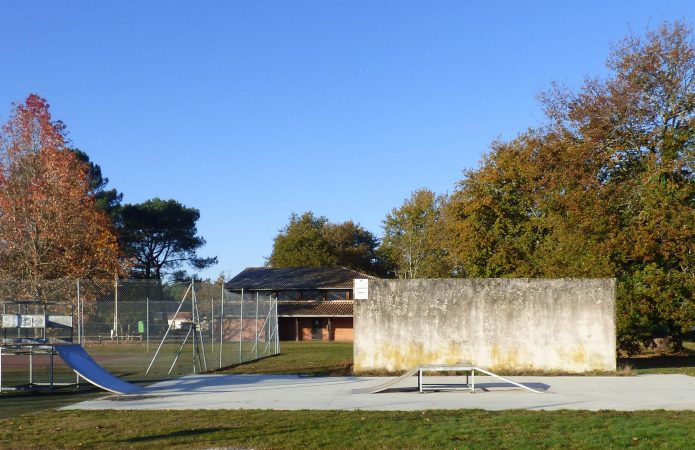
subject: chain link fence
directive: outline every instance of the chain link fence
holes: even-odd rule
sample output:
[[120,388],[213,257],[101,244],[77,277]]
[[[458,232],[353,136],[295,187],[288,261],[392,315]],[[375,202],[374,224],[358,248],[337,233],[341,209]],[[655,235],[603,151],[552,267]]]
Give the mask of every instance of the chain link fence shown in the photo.
[[[154,280],[55,280],[38,283],[11,280],[0,282],[0,309],[3,313],[3,327],[0,334],[4,344],[30,339],[52,338],[67,339],[82,344],[97,362],[116,375],[139,379],[211,371],[279,353],[277,302],[273,296],[226,291],[221,283],[200,282],[164,283]],[[70,327],[57,328],[12,327],[12,316],[43,313],[70,317]],[[3,371],[15,369],[20,372],[27,363],[23,357],[4,358]],[[35,370],[43,364],[40,358],[32,361]],[[55,369],[60,372],[62,363],[57,359]]]

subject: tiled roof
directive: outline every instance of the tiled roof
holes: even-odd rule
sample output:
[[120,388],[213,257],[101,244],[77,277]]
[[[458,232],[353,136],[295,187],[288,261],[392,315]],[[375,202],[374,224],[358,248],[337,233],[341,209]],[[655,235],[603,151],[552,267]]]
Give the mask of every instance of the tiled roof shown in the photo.
[[319,302],[311,301],[277,301],[278,317],[353,317],[353,301],[323,301]]
[[227,290],[238,290],[242,289],[255,290],[287,290],[310,289],[352,289],[354,278],[364,278],[375,279],[373,277],[354,270],[341,267],[295,267],[283,268],[255,267],[245,269],[224,285]]

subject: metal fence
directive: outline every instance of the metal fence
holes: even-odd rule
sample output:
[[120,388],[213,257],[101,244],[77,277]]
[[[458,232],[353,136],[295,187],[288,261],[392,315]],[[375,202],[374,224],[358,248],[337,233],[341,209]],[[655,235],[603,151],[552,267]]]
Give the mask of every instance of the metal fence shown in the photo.
[[[184,375],[194,372],[211,371],[279,353],[277,310],[277,298],[251,293],[242,294],[225,290],[223,284],[206,282],[164,283],[153,280],[118,280],[104,281],[82,280],[53,280],[38,284],[21,281],[0,281],[0,302],[5,314],[16,313],[18,301],[39,301],[72,316],[72,334],[74,342],[81,343],[95,360],[109,370],[121,376],[140,378],[170,374]],[[42,332],[37,329],[22,330],[18,336],[40,338]],[[14,337],[18,331],[4,327],[0,336],[6,342]]]

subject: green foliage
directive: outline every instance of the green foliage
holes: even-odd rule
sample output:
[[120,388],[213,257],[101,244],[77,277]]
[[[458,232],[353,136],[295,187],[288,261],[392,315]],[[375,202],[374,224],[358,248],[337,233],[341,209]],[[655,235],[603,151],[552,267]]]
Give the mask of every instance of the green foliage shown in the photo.
[[113,220],[117,219],[123,195],[124,194],[118,192],[115,188],[107,190],[106,187],[110,180],[102,175],[101,167],[90,160],[89,156],[84,152],[76,148],[69,148],[77,157],[77,159],[81,161],[87,165],[87,174],[91,191],[95,201],[95,206],[99,209],[107,213]]
[[324,238],[323,230],[329,220],[324,217],[315,217],[312,212],[306,212],[300,216],[293,212],[288,223],[274,239],[273,251],[268,260],[268,264],[273,267],[281,267],[304,266],[313,267],[332,266],[337,264],[337,259],[330,251],[329,244]]
[[290,221],[278,234],[274,239],[273,251],[267,262],[271,267],[290,267],[297,266],[320,267],[342,266],[372,274],[380,274],[384,272],[383,263],[380,259],[377,251],[378,239],[371,233],[359,225],[349,221],[339,224],[330,223],[326,217],[315,217],[312,212],[306,212],[300,216],[294,213],[290,217]]
[[200,215],[198,209],[186,207],[175,200],[164,200],[155,198],[139,204],[125,204],[120,211],[120,227],[122,244],[127,254],[133,258],[132,277],[161,279],[167,270],[173,270],[186,263],[197,269],[202,269],[217,263],[216,257],[208,258],[199,258],[195,251],[206,243],[197,233],[196,223]]
[[438,199],[432,191],[423,188],[414,192],[399,208],[395,208],[388,214],[383,222],[384,236],[381,250],[393,264],[398,278],[439,277],[445,277],[449,275],[451,270],[447,263],[446,254],[441,243],[441,206],[445,200],[444,196]]
[[678,345],[680,336],[695,325],[695,284],[693,270],[695,242],[695,176],[694,172],[695,124],[695,51],[691,29],[679,22],[647,34],[645,39],[629,37],[613,53],[608,63],[613,72],[606,80],[590,79],[576,94],[556,87],[542,96],[549,122],[545,127],[530,130],[508,143],[496,143],[477,170],[467,172],[445,209],[448,247],[458,273],[468,276],[537,277],[616,277],[618,281],[618,336],[620,349],[634,351],[642,344],[650,345],[657,330],[666,330]]

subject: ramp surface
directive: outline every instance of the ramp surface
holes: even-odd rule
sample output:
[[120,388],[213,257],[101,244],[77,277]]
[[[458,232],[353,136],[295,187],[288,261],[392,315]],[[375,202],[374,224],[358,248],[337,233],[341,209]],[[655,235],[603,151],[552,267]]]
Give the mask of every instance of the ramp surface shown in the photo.
[[134,394],[144,392],[143,388],[120,379],[107,371],[92,359],[91,357],[81,345],[75,344],[67,344],[65,345],[56,345],[55,349],[63,361],[80,376],[92,384],[105,390],[118,394]]

